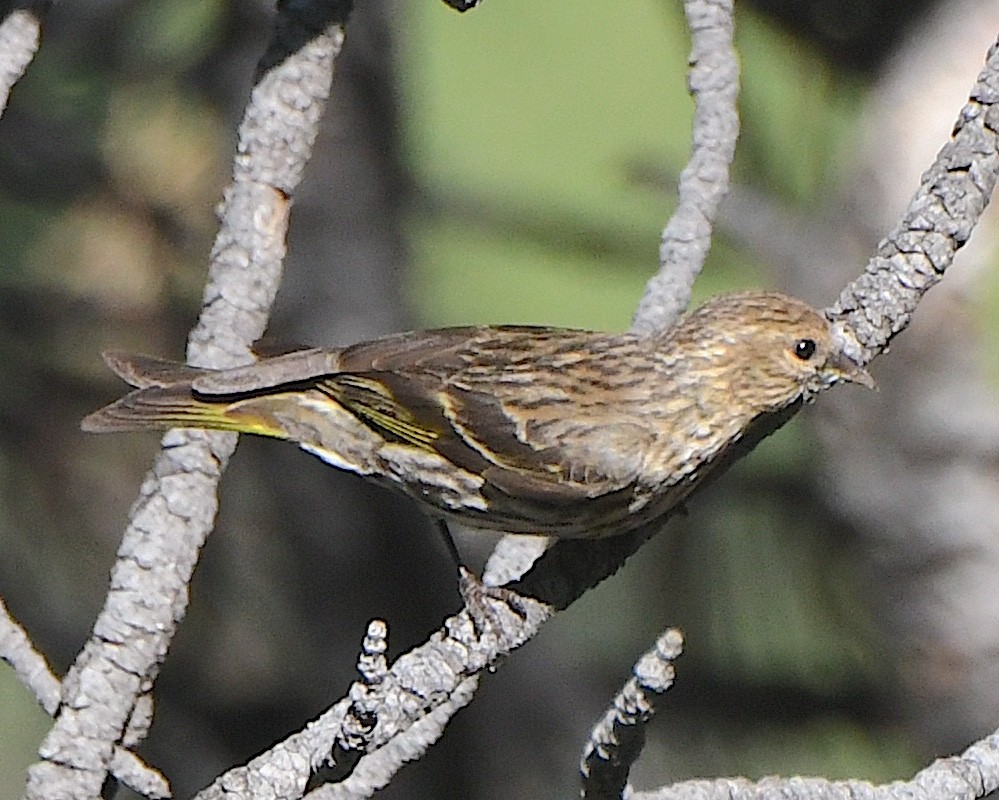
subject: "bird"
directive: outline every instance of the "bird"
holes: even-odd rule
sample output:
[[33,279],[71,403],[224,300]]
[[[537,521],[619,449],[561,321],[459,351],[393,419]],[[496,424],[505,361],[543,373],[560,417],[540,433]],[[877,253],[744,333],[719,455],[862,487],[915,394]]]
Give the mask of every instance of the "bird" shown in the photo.
[[743,291],[714,296],[666,330],[654,334],[618,333],[517,325],[456,327],[394,334],[339,349],[310,348],[261,359],[250,365],[215,371],[139,355],[104,352],[108,366],[135,389],[81,421],[83,430],[94,432],[182,428],[218,429],[289,440],[331,465],[404,492],[441,524],[558,538],[596,538],[629,532],[676,511],[755,422],[799,402],[811,402],[819,392],[842,381],[874,387],[870,374],[846,354],[844,331],[802,300],[772,291]]

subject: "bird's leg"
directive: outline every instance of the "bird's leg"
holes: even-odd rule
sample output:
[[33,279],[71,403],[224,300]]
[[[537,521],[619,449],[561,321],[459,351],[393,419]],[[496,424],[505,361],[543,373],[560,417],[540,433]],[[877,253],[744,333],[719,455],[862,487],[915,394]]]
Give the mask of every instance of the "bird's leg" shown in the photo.
[[438,529],[444,540],[446,546],[454,561],[459,573],[459,591],[479,634],[492,628],[499,629],[501,620],[493,604],[498,600],[523,620],[528,615],[519,596],[511,590],[501,587],[486,586],[478,576],[464,565],[457,547],[446,521],[440,518],[437,522]]
[[460,571],[464,569],[460,554],[445,519],[439,518],[437,521],[437,526],[446,547],[453,560],[455,565]]

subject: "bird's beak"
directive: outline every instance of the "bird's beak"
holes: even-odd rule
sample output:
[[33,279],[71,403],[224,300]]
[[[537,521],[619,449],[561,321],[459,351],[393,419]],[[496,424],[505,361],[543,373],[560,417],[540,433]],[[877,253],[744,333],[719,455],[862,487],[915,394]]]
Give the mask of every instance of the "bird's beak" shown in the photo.
[[870,374],[842,352],[830,358],[828,364],[839,380],[860,384],[870,389],[877,389],[876,383]]

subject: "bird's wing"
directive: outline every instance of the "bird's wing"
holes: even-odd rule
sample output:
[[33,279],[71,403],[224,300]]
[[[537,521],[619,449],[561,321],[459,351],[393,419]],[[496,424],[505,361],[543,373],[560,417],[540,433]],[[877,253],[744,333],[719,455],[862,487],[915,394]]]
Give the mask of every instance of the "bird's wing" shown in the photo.
[[469,362],[482,357],[484,351],[503,352],[509,359],[528,352],[540,343],[576,337],[586,332],[551,327],[506,325],[508,326],[476,326],[454,327],[393,334],[344,348],[338,355],[337,369],[347,372],[394,372],[433,371],[452,375],[466,368]]
[[323,378],[337,400],[370,425],[407,443],[428,447],[462,467],[487,476],[497,486],[509,485],[510,493],[566,494],[574,499],[596,496],[623,488],[635,481],[650,433],[624,409],[598,408],[585,393],[593,385],[592,374],[576,374],[592,368],[594,353],[615,337],[569,329],[523,326],[453,328],[391,336],[345,349],[338,360],[343,372]]
[[400,442],[438,455],[457,468],[484,479],[478,494],[485,503],[483,516],[474,516],[474,525],[521,533],[552,532],[559,536],[584,537],[628,528],[631,510],[643,504],[644,487],[639,486],[640,460],[645,448],[639,443],[649,432],[638,429],[633,420],[603,419],[581,431],[566,430],[559,440],[543,442],[535,437],[523,438],[518,425],[494,395],[441,385],[433,376],[370,372],[326,375],[315,387],[327,394],[389,442]]
[[317,384],[318,389],[331,397],[385,439],[429,450],[445,458],[456,466],[483,477],[493,487],[504,493],[546,503],[574,503],[621,489],[633,480],[635,473],[611,475],[593,465],[580,465],[577,458],[559,443],[524,439],[518,431],[518,422],[509,416],[501,401],[492,395],[443,385],[433,376],[370,372],[366,373],[340,373],[324,376]]
[[[598,420],[571,418],[542,430],[529,416],[505,404],[499,395],[442,383],[433,375],[368,372],[325,375],[316,386],[386,439],[433,451],[462,469],[482,476],[493,487],[505,493],[549,505],[568,504],[614,492],[633,484],[638,474],[647,433],[636,421],[610,416]],[[570,408],[561,412],[572,416]]]

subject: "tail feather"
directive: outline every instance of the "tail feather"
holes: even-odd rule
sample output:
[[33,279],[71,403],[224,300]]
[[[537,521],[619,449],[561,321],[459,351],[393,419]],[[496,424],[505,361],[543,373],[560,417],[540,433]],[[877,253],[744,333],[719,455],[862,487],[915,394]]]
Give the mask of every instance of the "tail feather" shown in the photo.
[[89,415],[82,420],[81,427],[84,431],[97,433],[139,430],[167,430],[173,428],[194,428],[244,432],[283,438],[287,436],[281,425],[269,411],[269,397],[252,395],[248,392],[232,390],[226,393],[208,394],[201,392],[199,381],[228,373],[194,367],[152,357],[107,351],[102,355],[112,370],[136,389],[115,402]]
[[81,427],[84,431],[98,433],[149,429],[162,430],[178,427],[224,430],[238,430],[246,428],[246,421],[227,417],[228,404],[204,402],[194,397],[189,383],[167,386],[149,385],[131,392],[117,401],[89,415],[82,420]]
[[186,384],[189,389],[194,380],[210,371],[155,357],[110,350],[102,352],[102,357],[113,372],[131,385],[138,388],[155,387],[165,387]]

